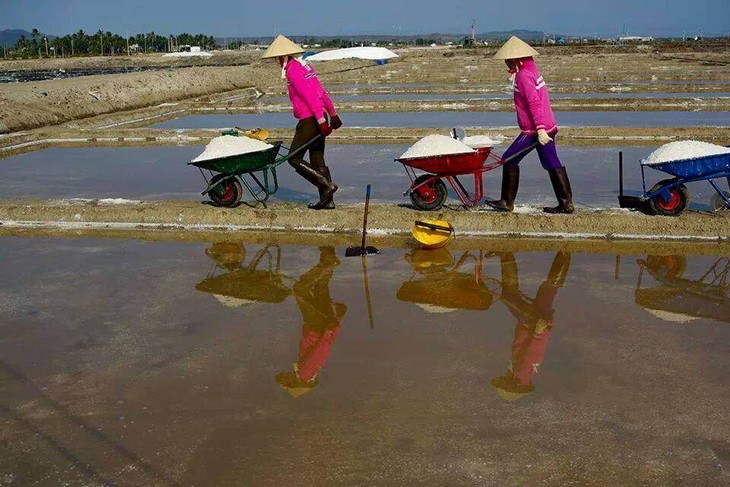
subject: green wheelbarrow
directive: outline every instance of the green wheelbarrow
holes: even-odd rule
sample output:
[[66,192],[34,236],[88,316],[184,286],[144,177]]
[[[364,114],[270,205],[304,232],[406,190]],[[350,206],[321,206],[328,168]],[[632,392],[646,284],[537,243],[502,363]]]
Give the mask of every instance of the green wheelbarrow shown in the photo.
[[[234,208],[240,204],[243,194],[243,186],[250,193],[254,201],[244,203],[254,206],[261,204],[265,207],[269,197],[277,192],[279,188],[276,167],[289,160],[294,156],[307,150],[309,146],[319,139],[322,135],[317,135],[308,142],[294,151],[290,151],[285,155],[278,155],[283,146],[281,141],[274,142],[271,148],[267,150],[215,159],[187,163],[198,168],[207,184],[206,189],[200,194],[208,196],[213,204],[220,207]],[[235,135],[230,132],[225,132],[224,135]]]

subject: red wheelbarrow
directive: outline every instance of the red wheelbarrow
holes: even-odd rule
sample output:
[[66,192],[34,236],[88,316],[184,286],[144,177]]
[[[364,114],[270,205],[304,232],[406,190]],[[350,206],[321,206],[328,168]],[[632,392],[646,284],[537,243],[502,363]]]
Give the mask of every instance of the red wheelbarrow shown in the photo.
[[[443,180],[448,181],[450,185],[464,206],[469,207],[474,207],[484,198],[483,181],[483,174],[503,165],[524,152],[532,150],[533,145],[506,159],[492,153],[492,147],[475,148],[473,152],[423,157],[394,159],[402,164],[411,181],[411,185],[403,196],[409,196],[413,204],[417,209],[427,211],[434,211],[442,208],[447,198],[447,188]],[[457,176],[473,175],[474,181],[474,189],[472,193],[467,190]],[[418,175],[415,170],[423,171],[427,174]]]

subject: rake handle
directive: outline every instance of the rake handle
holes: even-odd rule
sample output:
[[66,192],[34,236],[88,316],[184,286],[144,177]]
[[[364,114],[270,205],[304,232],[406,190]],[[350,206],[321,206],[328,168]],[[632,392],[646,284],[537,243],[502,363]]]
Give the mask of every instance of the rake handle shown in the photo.
[[415,225],[427,228],[433,230],[440,230],[449,232],[453,232],[453,228],[429,223],[421,221],[417,221],[416,220]]
[[369,183],[366,188],[366,196],[364,214],[363,224],[362,237],[361,247],[364,252],[366,240],[366,234],[369,205],[371,194],[371,186]]

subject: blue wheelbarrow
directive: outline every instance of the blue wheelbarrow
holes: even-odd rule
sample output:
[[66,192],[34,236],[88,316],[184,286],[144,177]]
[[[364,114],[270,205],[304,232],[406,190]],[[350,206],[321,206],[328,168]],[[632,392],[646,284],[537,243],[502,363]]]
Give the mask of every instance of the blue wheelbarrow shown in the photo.
[[[712,210],[717,211],[730,208],[730,192],[722,191],[715,180],[724,178],[730,187],[730,154],[724,154],[684,159],[661,163],[648,163],[642,160],[641,165],[643,192],[641,196],[630,196],[624,195],[623,184],[623,154],[619,153],[619,204],[621,208],[637,209],[653,215],[675,216],[681,214],[686,208],[689,202],[689,192],[685,184],[700,181],[707,181],[715,191],[711,203]],[[673,178],[663,179],[656,184],[647,192],[645,171],[646,167],[669,174]]]

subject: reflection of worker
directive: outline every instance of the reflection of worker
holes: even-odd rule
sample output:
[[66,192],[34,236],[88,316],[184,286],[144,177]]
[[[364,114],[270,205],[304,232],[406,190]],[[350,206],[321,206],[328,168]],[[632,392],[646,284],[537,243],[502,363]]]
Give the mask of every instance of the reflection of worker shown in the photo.
[[492,380],[492,384],[501,396],[509,400],[514,400],[534,391],[533,378],[543,360],[553,323],[553,302],[558,290],[563,286],[570,266],[571,255],[562,251],[557,253],[547,277],[539,289],[535,298],[531,299],[520,292],[517,264],[513,254],[509,253],[501,255],[502,294],[501,298],[510,311],[517,320],[512,348],[512,357],[506,373]]
[[517,37],[513,37],[493,56],[497,59],[505,60],[514,83],[514,102],[521,133],[503,155],[504,159],[512,158],[503,168],[501,195],[500,200],[487,200],[486,203],[493,208],[502,211],[513,211],[519,184],[519,163],[535,146],[542,166],[548,172],[558,201],[557,207],[545,207],[544,211],[550,213],[572,213],[574,209],[572,202],[572,191],[566,170],[558,157],[555,139],[558,131],[558,126],[551,108],[546,82],[540,74],[534,60],[539,53]]
[[276,381],[294,397],[298,397],[312,390],[318,383],[317,376],[326,362],[339,331],[341,322],[347,310],[346,304],[333,302],[330,296],[329,283],[335,268],[340,264],[333,247],[320,247],[320,259],[318,264],[301,276],[294,288],[294,292],[303,320],[302,334],[298,359],[292,372],[282,372],[276,375]]
[[[332,182],[331,174],[324,161],[325,138],[342,125],[331,98],[318,79],[314,69],[299,55],[305,52],[302,48],[280,34],[263,54],[262,59],[277,58],[282,68],[282,77],[287,80],[288,90],[293,109],[294,116],[299,120],[290,149],[295,151],[318,135],[322,136],[308,148],[310,159],[309,163],[304,162],[304,153],[292,156],[288,161],[298,174],[318,189],[320,198],[317,204],[309,205],[313,209],[334,209],[333,195],[339,189]],[[329,115],[329,120],[324,115]]]

